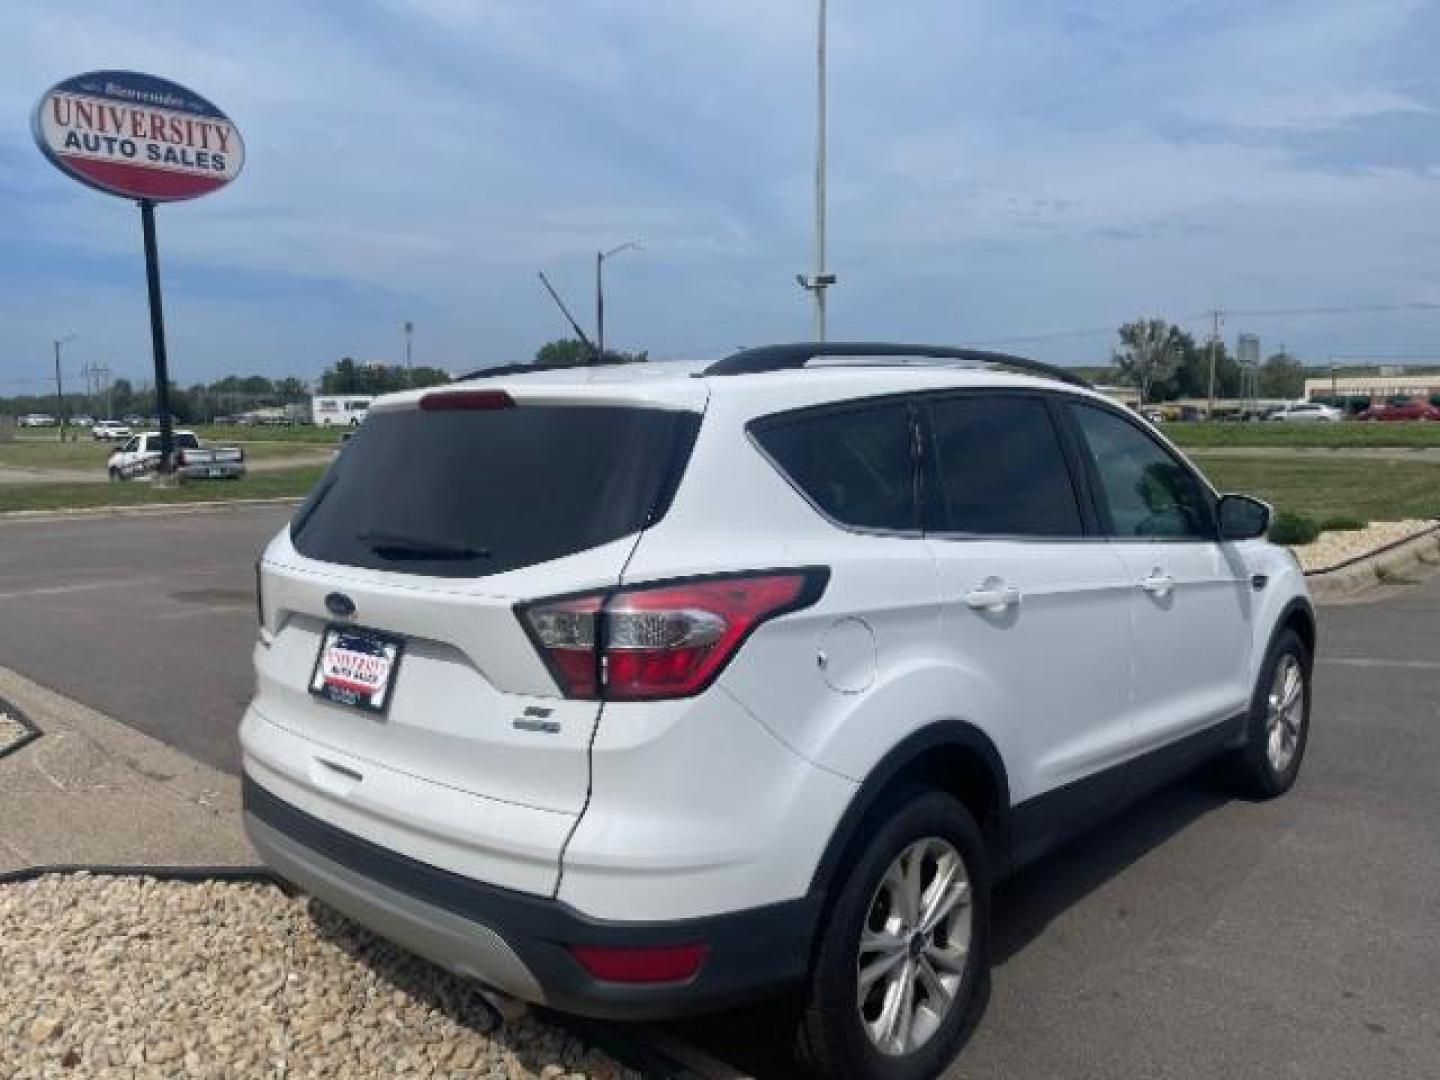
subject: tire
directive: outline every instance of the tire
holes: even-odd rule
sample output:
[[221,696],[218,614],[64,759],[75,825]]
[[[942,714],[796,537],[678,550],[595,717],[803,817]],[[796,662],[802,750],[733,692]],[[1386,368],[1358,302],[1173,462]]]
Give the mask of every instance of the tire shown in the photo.
[[[1291,788],[1298,776],[1307,746],[1310,727],[1312,659],[1304,643],[1294,630],[1288,629],[1276,636],[1266,657],[1252,700],[1246,743],[1235,757],[1234,770],[1239,788],[1254,799],[1270,799],[1283,794]],[[1293,676],[1299,696],[1288,709],[1283,705]]]
[[108,475],[111,482],[117,482],[121,480],[122,476],[119,469],[114,467],[108,468]]
[[[821,1075],[852,1080],[921,1080],[940,1075],[958,1052],[971,1027],[971,1014],[989,970],[990,874],[984,841],[974,819],[956,799],[934,789],[916,788],[891,801],[867,822],[870,834],[838,884],[833,902],[819,929],[817,950],[805,994],[796,1045],[800,1065]],[[904,885],[907,867],[919,875],[921,904],[953,893],[937,885],[945,868],[956,864],[968,878],[968,890],[929,934],[915,930],[898,889]],[[907,1050],[895,1042],[882,1051],[887,1003],[904,998],[907,982],[912,1011],[903,1037],[913,1040]],[[877,970],[888,953],[892,963],[874,980],[863,1003],[859,997],[861,965]],[[862,932],[869,927],[872,943],[883,935],[903,944],[893,950],[862,950]],[[932,985],[951,995],[938,1021],[929,1005]],[[927,984],[922,963],[934,977]],[[966,934],[969,951],[960,952]],[[882,1028],[878,1039],[868,1028]]]

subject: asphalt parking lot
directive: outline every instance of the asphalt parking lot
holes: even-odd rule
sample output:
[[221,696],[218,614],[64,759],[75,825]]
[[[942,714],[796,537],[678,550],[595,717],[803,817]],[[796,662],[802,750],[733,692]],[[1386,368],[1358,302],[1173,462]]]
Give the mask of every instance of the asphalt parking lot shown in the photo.
[[[988,1007],[954,1077],[1055,1077],[1440,1077],[1440,647],[1440,577],[1380,601],[1323,608],[1312,741],[1301,781],[1290,797],[1262,805],[1236,800],[1210,778],[1198,777],[1160,793],[1005,886],[997,901],[998,956]],[[0,523],[0,663],[223,769],[236,769],[234,727],[250,688],[249,655],[254,626],[252,562],[260,546],[288,515],[282,507],[219,513]],[[687,1029],[714,1054],[761,1075],[781,1075],[763,1019],[751,1014]]]

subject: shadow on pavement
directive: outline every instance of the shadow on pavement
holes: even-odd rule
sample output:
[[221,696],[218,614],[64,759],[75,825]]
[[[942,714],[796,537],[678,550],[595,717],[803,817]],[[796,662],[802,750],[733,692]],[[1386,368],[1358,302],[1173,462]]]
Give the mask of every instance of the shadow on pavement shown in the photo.
[[[1235,798],[1219,779],[1214,766],[1208,766],[1189,777],[1148,796],[998,886],[993,903],[992,963],[1000,966],[1033,943],[1056,918],[1200,818]],[[678,1022],[671,1028],[712,1055],[761,1080],[796,1076],[789,1049],[797,1011],[795,1003],[781,999],[710,1017]],[[967,1038],[983,1021],[989,997],[988,981],[967,1023]]]

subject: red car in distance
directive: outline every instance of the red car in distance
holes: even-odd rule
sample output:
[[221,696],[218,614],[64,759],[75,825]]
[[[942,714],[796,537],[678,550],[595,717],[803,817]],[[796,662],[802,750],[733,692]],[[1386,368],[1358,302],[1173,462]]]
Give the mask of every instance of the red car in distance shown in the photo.
[[1440,421],[1440,408],[1422,400],[1411,400],[1406,402],[1387,404],[1373,405],[1357,414],[1357,420],[1376,421],[1413,421],[1417,420]]

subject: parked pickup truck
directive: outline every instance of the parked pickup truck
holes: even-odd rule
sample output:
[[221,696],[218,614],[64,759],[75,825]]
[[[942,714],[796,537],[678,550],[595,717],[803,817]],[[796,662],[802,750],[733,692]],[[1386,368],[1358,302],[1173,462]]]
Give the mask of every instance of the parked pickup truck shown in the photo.
[[[202,447],[196,435],[190,431],[173,431],[175,454],[174,466],[176,474],[185,479],[237,479],[245,475],[244,451],[238,447]],[[146,431],[134,435],[122,446],[109,455],[106,470],[113,481],[131,479],[157,470],[160,462],[160,432]]]

